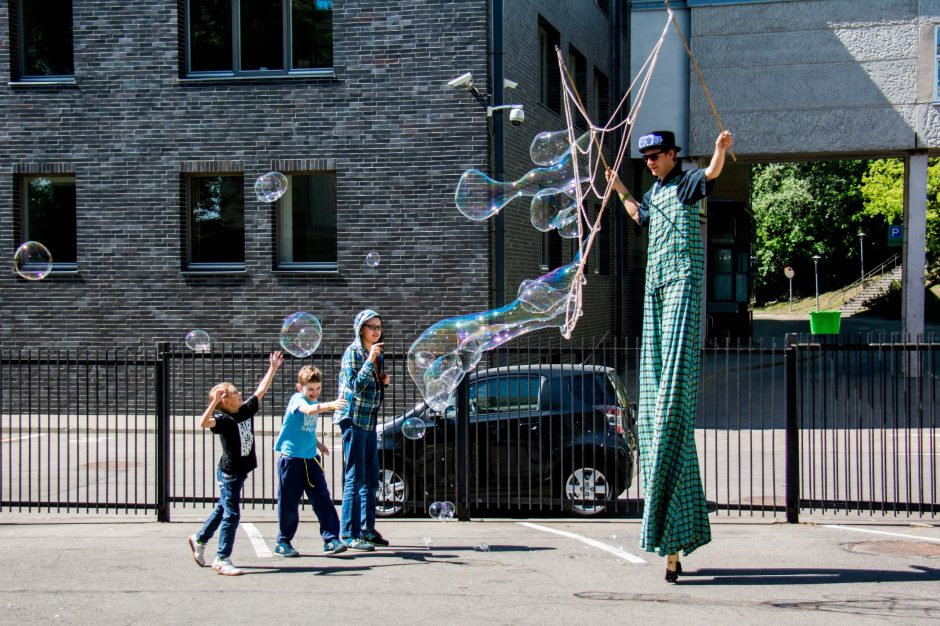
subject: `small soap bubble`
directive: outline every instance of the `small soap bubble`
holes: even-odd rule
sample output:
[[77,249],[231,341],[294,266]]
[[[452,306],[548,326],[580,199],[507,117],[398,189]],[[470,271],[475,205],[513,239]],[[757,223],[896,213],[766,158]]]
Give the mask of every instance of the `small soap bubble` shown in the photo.
[[372,268],[376,268],[380,263],[381,259],[379,254],[375,251],[371,251],[366,254],[365,261],[366,265]]
[[443,520],[452,519],[455,512],[455,507],[453,503],[449,501],[434,501],[429,507],[429,516],[434,519]]
[[186,335],[185,344],[188,349],[195,352],[208,352],[211,348],[211,342],[210,337],[206,331],[196,329],[191,331]]
[[426,424],[420,417],[410,417],[403,422],[402,427],[402,434],[407,438],[413,440],[421,439],[426,434]]
[[314,316],[306,312],[301,311],[288,316],[284,321],[281,328],[279,341],[282,348],[293,356],[300,358],[309,356],[319,347],[322,337],[322,327],[319,320]]
[[423,542],[426,548],[427,549],[428,549],[432,542],[432,538],[428,536],[424,536],[426,537],[423,537]]
[[51,253],[42,243],[35,241],[27,241],[19,246],[13,257],[13,266],[16,273],[26,280],[35,281],[43,279],[51,272],[53,263]]
[[475,551],[485,552],[489,552],[490,550],[489,546],[485,543],[481,543],[474,547]]
[[286,192],[288,185],[288,178],[283,174],[277,171],[273,171],[262,175],[255,181],[254,190],[259,201],[268,203],[276,201]]

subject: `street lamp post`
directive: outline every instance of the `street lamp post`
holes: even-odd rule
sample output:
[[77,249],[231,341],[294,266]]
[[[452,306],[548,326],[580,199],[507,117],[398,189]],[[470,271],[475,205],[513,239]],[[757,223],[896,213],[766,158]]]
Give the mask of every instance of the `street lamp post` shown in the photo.
[[819,301],[819,290],[818,267],[818,262],[821,257],[819,255],[815,255],[812,257],[814,261],[815,285],[815,298],[816,308],[817,312],[820,308]]
[[866,235],[863,231],[859,231],[858,235],[860,243],[860,253],[861,275],[861,283],[864,284],[865,277],[864,264],[864,238]]

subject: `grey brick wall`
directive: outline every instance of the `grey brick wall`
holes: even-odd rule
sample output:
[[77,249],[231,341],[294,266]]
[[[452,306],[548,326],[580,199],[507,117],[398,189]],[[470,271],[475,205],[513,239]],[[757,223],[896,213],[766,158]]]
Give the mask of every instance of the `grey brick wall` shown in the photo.
[[[487,3],[435,0],[336,3],[334,13],[335,78],[180,80],[179,3],[86,1],[74,3],[75,86],[11,85],[8,2],[0,3],[0,243],[8,259],[19,242],[16,184],[18,172],[57,167],[76,174],[79,272],[28,284],[10,271],[0,272],[0,344],[24,346],[124,345],[163,339],[180,342],[190,328],[204,328],[216,340],[275,341],[282,318],[299,309],[316,314],[324,324],[326,342],[350,338],[352,316],[368,305],[383,313],[390,343],[407,344],[437,318],[488,308],[488,225],[466,221],[453,209],[452,190],[462,170],[486,163],[487,124],[476,103],[457,97],[445,82],[464,70],[487,76]],[[271,206],[256,201],[251,190],[254,179],[282,159],[331,159],[337,165],[338,274],[286,274],[273,272],[274,215]],[[207,276],[182,272],[185,224],[181,177],[185,162],[233,162],[245,179],[246,272]],[[374,273],[363,262],[367,250],[379,250],[383,261]]]

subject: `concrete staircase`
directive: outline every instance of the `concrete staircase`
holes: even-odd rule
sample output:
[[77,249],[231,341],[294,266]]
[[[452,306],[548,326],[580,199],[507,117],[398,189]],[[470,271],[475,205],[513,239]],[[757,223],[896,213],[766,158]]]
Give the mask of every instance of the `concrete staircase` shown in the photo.
[[865,280],[863,288],[858,294],[846,302],[840,309],[844,318],[855,314],[864,309],[868,302],[882,295],[887,292],[894,281],[900,282],[902,277],[902,266],[898,265],[891,270],[875,275],[869,275]]

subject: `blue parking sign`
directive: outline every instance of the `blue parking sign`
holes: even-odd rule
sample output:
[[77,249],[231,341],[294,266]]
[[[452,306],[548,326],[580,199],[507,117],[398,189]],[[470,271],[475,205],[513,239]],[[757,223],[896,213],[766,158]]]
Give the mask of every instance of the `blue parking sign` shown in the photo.
[[889,225],[887,244],[890,247],[901,247],[903,240],[903,225]]

